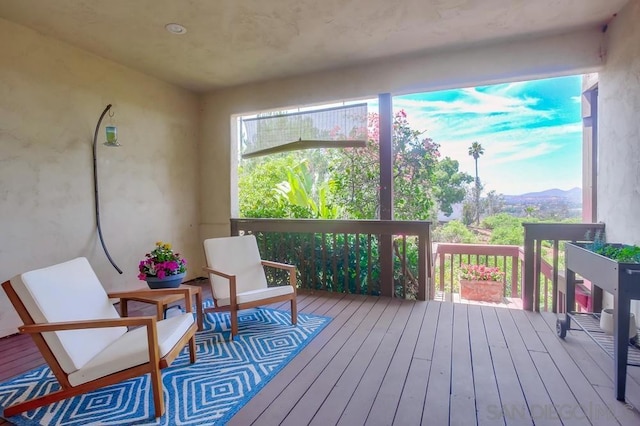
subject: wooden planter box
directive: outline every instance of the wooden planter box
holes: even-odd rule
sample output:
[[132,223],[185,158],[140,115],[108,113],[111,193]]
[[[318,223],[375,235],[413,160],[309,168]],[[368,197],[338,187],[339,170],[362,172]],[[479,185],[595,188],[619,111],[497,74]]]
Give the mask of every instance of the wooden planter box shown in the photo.
[[[624,286],[633,286],[633,282],[637,282],[636,270],[640,275],[640,264],[636,263],[621,263],[596,253],[585,248],[586,244],[582,243],[566,243],[565,247],[566,253],[566,261],[567,268],[579,274],[605,290],[614,293],[620,284]],[[622,247],[622,244],[615,244],[611,243],[610,246]],[[636,291],[636,295],[640,294]]]
[[466,280],[460,279],[460,291],[462,299],[499,303],[503,301],[504,287],[502,281],[486,281]]
[[[556,326],[558,334],[563,339],[566,335],[566,331],[570,329],[572,317],[582,330],[587,330],[580,323],[579,316],[572,313],[574,306],[576,273],[592,282],[592,284],[612,294],[614,298],[614,330],[613,341],[601,346],[610,353],[612,347],[615,367],[614,385],[617,399],[621,401],[625,401],[626,375],[626,369],[629,351],[629,330],[630,300],[640,300],[640,263],[622,263],[588,250],[584,243],[565,243],[566,278],[567,282],[565,310],[567,314],[564,321],[559,318]],[[621,247],[623,244],[614,244],[608,243],[607,245]]]

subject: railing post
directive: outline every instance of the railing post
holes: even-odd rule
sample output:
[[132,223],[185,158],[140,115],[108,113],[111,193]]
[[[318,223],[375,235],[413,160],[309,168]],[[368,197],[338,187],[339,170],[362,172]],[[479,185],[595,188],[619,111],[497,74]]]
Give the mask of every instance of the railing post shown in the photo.
[[426,300],[426,286],[428,281],[427,277],[429,266],[427,262],[429,257],[428,255],[427,244],[430,244],[428,236],[420,234],[418,237],[418,290],[417,299],[422,301]]
[[[512,256],[511,275],[511,298],[519,297],[518,290],[519,264],[518,260],[519,260],[518,256],[519,254],[516,249],[516,253]],[[506,261],[505,264],[506,266]]]
[[[446,256],[447,254],[439,251],[438,253],[439,261],[439,291],[444,292],[445,280],[445,264]],[[453,262],[453,255],[450,256],[451,262]]]
[[559,271],[559,240],[553,240],[553,269],[552,292],[552,296],[553,298],[551,302],[553,314],[558,312],[558,303],[557,303]]
[[430,228],[432,227],[429,223],[429,231],[428,231],[426,244],[427,248],[427,283],[428,287],[427,294],[427,300],[433,300],[435,297],[435,288],[434,265],[434,257],[432,241]]
[[540,276],[542,269],[541,270],[542,262],[541,264],[542,256],[542,239],[536,239],[535,242],[535,251],[534,249],[535,257],[534,279],[533,286],[533,310],[538,313],[540,309],[540,297],[541,283]]
[[393,266],[393,254],[392,235],[384,234],[380,236],[380,292],[382,296],[390,297],[394,297]]
[[525,224],[524,247],[524,281],[522,291],[523,310],[533,311],[534,305],[534,293],[535,271],[535,260],[534,251],[535,243],[534,239],[530,236],[526,225]]

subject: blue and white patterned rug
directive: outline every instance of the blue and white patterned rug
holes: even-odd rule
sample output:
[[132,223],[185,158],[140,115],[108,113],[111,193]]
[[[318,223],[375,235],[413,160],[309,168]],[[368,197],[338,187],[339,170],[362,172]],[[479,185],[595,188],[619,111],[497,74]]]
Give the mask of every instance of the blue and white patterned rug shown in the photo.
[[[224,341],[230,328],[229,314],[205,314],[205,330],[196,334],[197,362],[190,365],[186,349],[163,373],[163,380],[166,409],[165,415],[157,423],[153,413],[151,391],[148,374],[136,378],[12,417],[7,420],[18,425],[85,425],[89,424],[112,425],[134,424],[185,425],[223,425],[262,388],[330,322],[331,318],[299,313],[297,327],[290,326],[290,312],[263,308],[240,312],[239,334],[233,342]],[[0,385],[0,409],[30,396],[48,393],[60,387],[48,367],[42,366]]]

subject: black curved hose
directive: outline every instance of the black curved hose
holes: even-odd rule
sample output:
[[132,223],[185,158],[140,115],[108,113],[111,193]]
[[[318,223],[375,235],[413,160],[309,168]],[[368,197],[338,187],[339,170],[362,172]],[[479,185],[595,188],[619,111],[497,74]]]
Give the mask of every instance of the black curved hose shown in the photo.
[[108,104],[100,116],[95,130],[93,142],[93,164],[94,182],[95,204],[96,223],[99,237],[101,244],[106,256],[114,268],[121,274],[124,272],[117,266],[111,257],[105,244],[102,233],[100,221],[99,204],[98,176],[97,171],[97,138],[102,119],[112,106],[111,104]]

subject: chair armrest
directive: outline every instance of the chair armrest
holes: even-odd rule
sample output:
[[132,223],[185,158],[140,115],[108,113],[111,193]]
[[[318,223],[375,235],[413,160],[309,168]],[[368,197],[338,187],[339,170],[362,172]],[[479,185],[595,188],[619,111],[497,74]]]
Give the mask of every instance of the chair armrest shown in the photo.
[[237,275],[227,274],[221,271],[214,269],[205,266],[204,268],[203,266],[203,270],[209,273],[225,278],[230,280],[231,278],[235,278],[236,276]]
[[21,333],[37,333],[57,331],[99,328],[127,326],[145,326],[147,330],[147,347],[149,355],[149,361],[152,366],[159,366],[159,360],[158,338],[156,324],[157,321],[155,316],[144,316],[140,317],[129,317],[113,319],[104,319],[53,323],[24,325],[18,328]]
[[207,272],[221,277],[227,279],[229,284],[230,298],[230,305],[233,309],[236,307],[237,293],[236,282],[236,275],[227,274],[218,270],[213,269],[205,266],[203,270]]
[[58,331],[71,330],[128,326],[151,326],[155,327],[156,320],[156,316],[142,316],[140,317],[130,317],[111,319],[104,319],[77,321],[32,324],[19,327],[19,331],[23,333],[37,333]]
[[190,291],[188,288],[173,288],[151,289],[142,288],[131,291],[127,291],[111,292],[106,295],[110,298],[118,298],[155,296],[171,294],[183,294],[185,298],[189,297]]
[[289,277],[290,285],[295,289],[297,285],[296,266],[288,264],[277,262],[261,260],[261,264],[264,266],[271,267],[279,269],[288,270],[289,272]]
[[294,265],[277,262],[264,260],[260,260],[263,266],[271,267],[279,269],[289,270],[291,272],[295,272],[296,268],[296,266]]
[[147,289],[143,288],[138,290],[114,292],[106,294],[110,298],[119,299],[152,298],[165,295],[177,294],[181,294],[185,302],[185,308],[187,312],[193,312],[189,288],[174,288],[152,289]]

